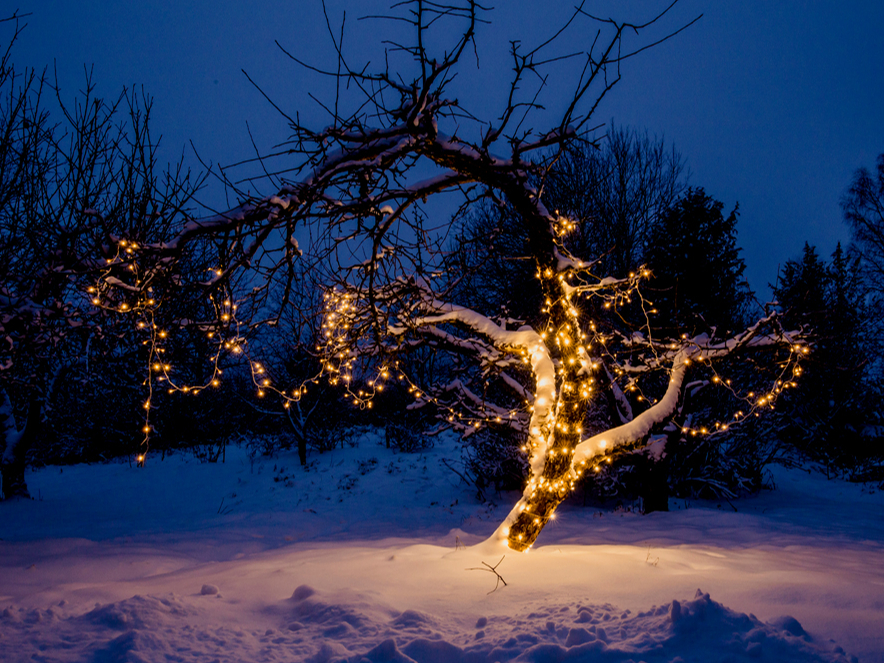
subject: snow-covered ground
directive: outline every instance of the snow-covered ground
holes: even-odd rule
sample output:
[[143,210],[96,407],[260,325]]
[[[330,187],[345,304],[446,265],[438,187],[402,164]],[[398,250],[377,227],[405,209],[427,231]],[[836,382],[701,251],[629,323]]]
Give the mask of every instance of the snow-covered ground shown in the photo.
[[[499,495],[497,508],[481,503],[441,461],[459,457],[455,440],[443,440],[423,454],[396,454],[384,448],[378,435],[367,432],[342,449],[313,458],[306,473],[292,453],[251,459],[245,449],[229,448],[225,464],[202,464],[182,453],[165,460],[153,455],[143,469],[120,464],[43,468],[27,476],[35,501],[0,504],[0,661],[418,661],[422,662],[567,661],[884,661],[884,495],[796,470],[776,470],[777,491],[729,504],[672,502],[672,512],[640,516],[627,509],[604,510],[564,505],[528,555],[484,543],[516,497]],[[502,584],[485,565],[495,566],[507,585]]]

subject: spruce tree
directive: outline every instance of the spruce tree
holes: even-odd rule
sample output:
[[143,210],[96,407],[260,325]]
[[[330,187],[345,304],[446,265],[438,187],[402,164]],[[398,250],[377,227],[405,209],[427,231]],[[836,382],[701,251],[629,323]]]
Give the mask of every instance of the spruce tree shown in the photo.
[[648,290],[657,311],[655,327],[666,336],[678,330],[700,332],[718,330],[722,333],[741,326],[752,304],[753,294],[744,276],[745,266],[737,242],[738,207],[725,217],[722,212],[723,204],[710,196],[701,188],[691,188],[653,227],[646,243],[645,261],[655,275]]
[[804,364],[800,390],[796,391],[779,417],[780,437],[811,458],[824,464],[827,469],[852,469],[869,456],[869,440],[863,435],[872,409],[863,329],[865,325],[865,293],[858,259],[848,256],[839,243],[828,264],[821,259],[813,246],[805,244],[801,259],[787,261],[773,291],[789,325],[802,326],[809,330],[814,346],[811,356]]

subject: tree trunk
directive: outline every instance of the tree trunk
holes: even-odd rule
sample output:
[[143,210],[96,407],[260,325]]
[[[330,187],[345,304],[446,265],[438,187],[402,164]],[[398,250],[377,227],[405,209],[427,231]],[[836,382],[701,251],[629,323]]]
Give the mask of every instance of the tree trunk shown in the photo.
[[16,426],[11,403],[6,393],[2,392],[3,401],[0,416],[0,431],[4,438],[3,452],[0,456],[0,487],[4,499],[22,498],[31,499],[25,478],[26,460],[27,452],[35,439],[40,423],[42,407],[39,397],[33,396],[30,403],[24,429],[19,431]]
[[638,489],[642,504],[642,513],[647,514],[656,511],[668,511],[669,488],[668,481],[668,464],[665,459],[655,460],[644,454],[639,454],[637,465],[639,484]]
[[0,489],[2,489],[2,497],[6,500],[17,498],[29,499],[30,497],[25,478],[25,462],[14,462],[0,464]]
[[522,510],[510,526],[507,538],[509,547],[520,552],[524,551],[532,545],[545,525],[553,516],[555,510],[570,493],[572,489],[570,478],[571,457],[574,447],[580,442],[578,434],[564,434],[557,430],[553,437],[553,443],[538,485],[530,496],[523,498]]
[[307,454],[306,437],[303,435],[299,435],[297,441],[297,445],[299,461],[302,466],[307,466]]
[[547,343],[552,351],[554,342],[560,362],[557,396],[546,458],[540,476],[532,476],[533,490],[524,494],[519,507],[521,511],[509,527],[507,538],[509,547],[520,552],[529,548],[534,542],[542,529],[553,516],[555,509],[573,490],[571,469],[572,459],[575,449],[580,442],[582,420],[586,405],[579,397],[579,390],[575,386],[579,380],[580,363],[572,360],[576,358],[582,339],[581,329],[572,315],[570,302],[556,275],[544,283],[550,301],[555,302],[551,307],[549,329],[556,339]]
[[298,409],[298,421],[297,425],[292,415],[291,408],[286,409],[286,414],[296,440],[299,460],[301,465],[305,467],[307,463],[307,423],[302,411],[300,409],[300,402],[295,404]]

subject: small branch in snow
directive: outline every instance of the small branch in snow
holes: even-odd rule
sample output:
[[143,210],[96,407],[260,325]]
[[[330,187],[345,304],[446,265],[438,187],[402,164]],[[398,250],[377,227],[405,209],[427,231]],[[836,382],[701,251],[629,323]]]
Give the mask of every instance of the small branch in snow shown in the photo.
[[505,558],[505,554],[498,563],[492,566],[483,561],[483,567],[470,567],[465,570],[478,570],[487,571],[493,573],[497,578],[495,586],[488,594],[495,592],[499,587],[501,583],[505,586],[507,586],[506,582],[498,572],[497,568]]
[[225,507],[224,504],[224,499],[223,496],[217,512],[220,515],[226,515],[232,512],[234,505],[229,505]]
[[649,544],[645,562],[651,566],[657,567],[659,562],[659,557],[655,557],[652,561],[651,556],[651,547]]

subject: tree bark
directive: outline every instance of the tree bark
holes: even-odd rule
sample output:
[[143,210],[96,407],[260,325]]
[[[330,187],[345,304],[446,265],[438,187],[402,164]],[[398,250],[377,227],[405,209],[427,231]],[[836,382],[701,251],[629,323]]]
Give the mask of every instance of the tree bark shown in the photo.
[[570,481],[571,456],[574,448],[579,442],[579,436],[575,434],[565,434],[557,430],[553,437],[553,442],[541,476],[541,482],[530,496],[523,498],[523,509],[510,526],[507,538],[509,547],[520,552],[524,551],[532,545],[543,528],[553,516],[555,510],[570,493],[572,489]]

